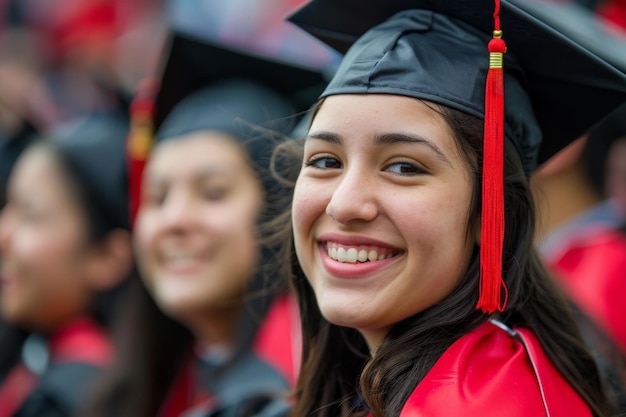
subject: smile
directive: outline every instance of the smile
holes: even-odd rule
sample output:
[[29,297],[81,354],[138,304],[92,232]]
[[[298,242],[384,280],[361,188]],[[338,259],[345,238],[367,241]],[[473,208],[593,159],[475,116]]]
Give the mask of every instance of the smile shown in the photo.
[[355,246],[343,245],[336,242],[327,241],[326,246],[327,252],[329,257],[334,260],[343,263],[362,263],[378,261],[392,258],[401,254],[401,251],[389,248],[371,245],[361,245]]

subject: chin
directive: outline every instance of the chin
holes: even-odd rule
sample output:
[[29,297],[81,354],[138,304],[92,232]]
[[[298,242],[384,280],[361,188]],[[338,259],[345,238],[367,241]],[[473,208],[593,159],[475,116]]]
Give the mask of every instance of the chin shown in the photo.
[[194,306],[198,304],[198,301],[195,294],[184,291],[173,291],[170,289],[163,289],[155,291],[154,298],[160,309],[169,316],[176,318],[180,316],[185,316],[190,311],[196,310]]
[[360,314],[356,309],[352,308],[345,304],[323,303],[320,306],[320,310],[325,319],[331,323],[340,326],[354,328],[368,327],[364,325],[368,318],[364,314]]

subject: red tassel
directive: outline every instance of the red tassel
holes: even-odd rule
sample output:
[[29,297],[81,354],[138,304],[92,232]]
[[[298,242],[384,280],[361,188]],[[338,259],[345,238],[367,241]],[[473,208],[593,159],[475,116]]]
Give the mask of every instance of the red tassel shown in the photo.
[[139,87],[138,92],[131,105],[130,113],[131,123],[129,135],[127,141],[128,185],[131,225],[134,225],[135,219],[139,208],[141,195],[141,186],[143,173],[153,141],[153,132],[154,100],[158,86],[158,81],[154,79],[148,79],[141,83]]
[[[496,0],[495,24],[494,37],[489,43],[490,65],[486,81],[485,104],[483,166],[482,197],[482,221],[480,255],[480,289],[479,298],[476,308],[486,313],[505,310],[508,297],[507,289],[502,277],[502,258],[505,222],[504,215],[504,182],[503,178],[504,164],[504,98],[503,55],[506,51],[506,44],[501,38],[501,32],[499,28],[499,1]],[[501,303],[501,293],[504,289],[505,299]]]

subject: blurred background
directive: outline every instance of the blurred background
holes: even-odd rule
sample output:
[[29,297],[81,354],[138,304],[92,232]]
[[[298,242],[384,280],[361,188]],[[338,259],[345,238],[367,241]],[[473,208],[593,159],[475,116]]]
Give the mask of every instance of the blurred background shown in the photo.
[[[35,134],[58,140],[80,133],[86,137],[103,131],[127,135],[130,104],[142,80],[159,74],[162,54],[167,50],[168,32],[172,26],[190,33],[332,73],[340,57],[284,21],[284,17],[307,0],[0,0],[0,146],[19,148],[19,144]],[[586,334],[602,363],[606,363],[617,387],[626,381],[626,328],[624,324],[626,283],[626,242],[626,131],[617,127],[609,133],[599,132],[594,140],[582,138],[539,171],[533,179],[541,221],[537,242],[546,261],[573,301],[589,320],[591,329],[600,329],[598,335],[587,329]],[[529,0],[527,5],[558,29],[568,33],[582,44],[626,72],[626,0]],[[592,277],[582,287],[574,285],[582,271],[599,271],[611,263],[617,267],[606,271],[609,288],[597,288],[605,282]],[[11,164],[8,160],[0,160],[0,187],[5,183]],[[593,250],[607,243],[612,242],[610,259]],[[596,304],[611,306],[605,311],[593,310]],[[588,237],[597,232],[604,238],[595,240]],[[626,120],[625,107],[617,120]],[[598,294],[593,300],[581,293]],[[619,299],[608,299],[607,294],[619,295]]]
[[139,0],[130,2],[118,0],[0,0],[0,139],[6,140],[28,134],[33,131],[54,137],[62,137],[89,121],[94,127],[126,115],[129,102],[141,80],[158,72],[158,62],[167,41],[167,30],[172,25],[202,36],[316,66],[328,64],[334,58],[331,52],[314,42],[314,47],[302,48],[302,42],[309,38],[282,21],[287,12],[299,6],[303,0],[232,0],[228,1],[162,0]]

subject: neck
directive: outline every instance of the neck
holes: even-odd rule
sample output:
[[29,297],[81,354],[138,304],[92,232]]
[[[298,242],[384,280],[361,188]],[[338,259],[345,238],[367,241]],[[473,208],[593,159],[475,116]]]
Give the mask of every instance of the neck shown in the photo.
[[203,311],[189,326],[195,336],[197,342],[204,346],[216,346],[233,347],[237,333],[241,311],[241,307],[231,307],[233,308],[214,309],[207,311]]

